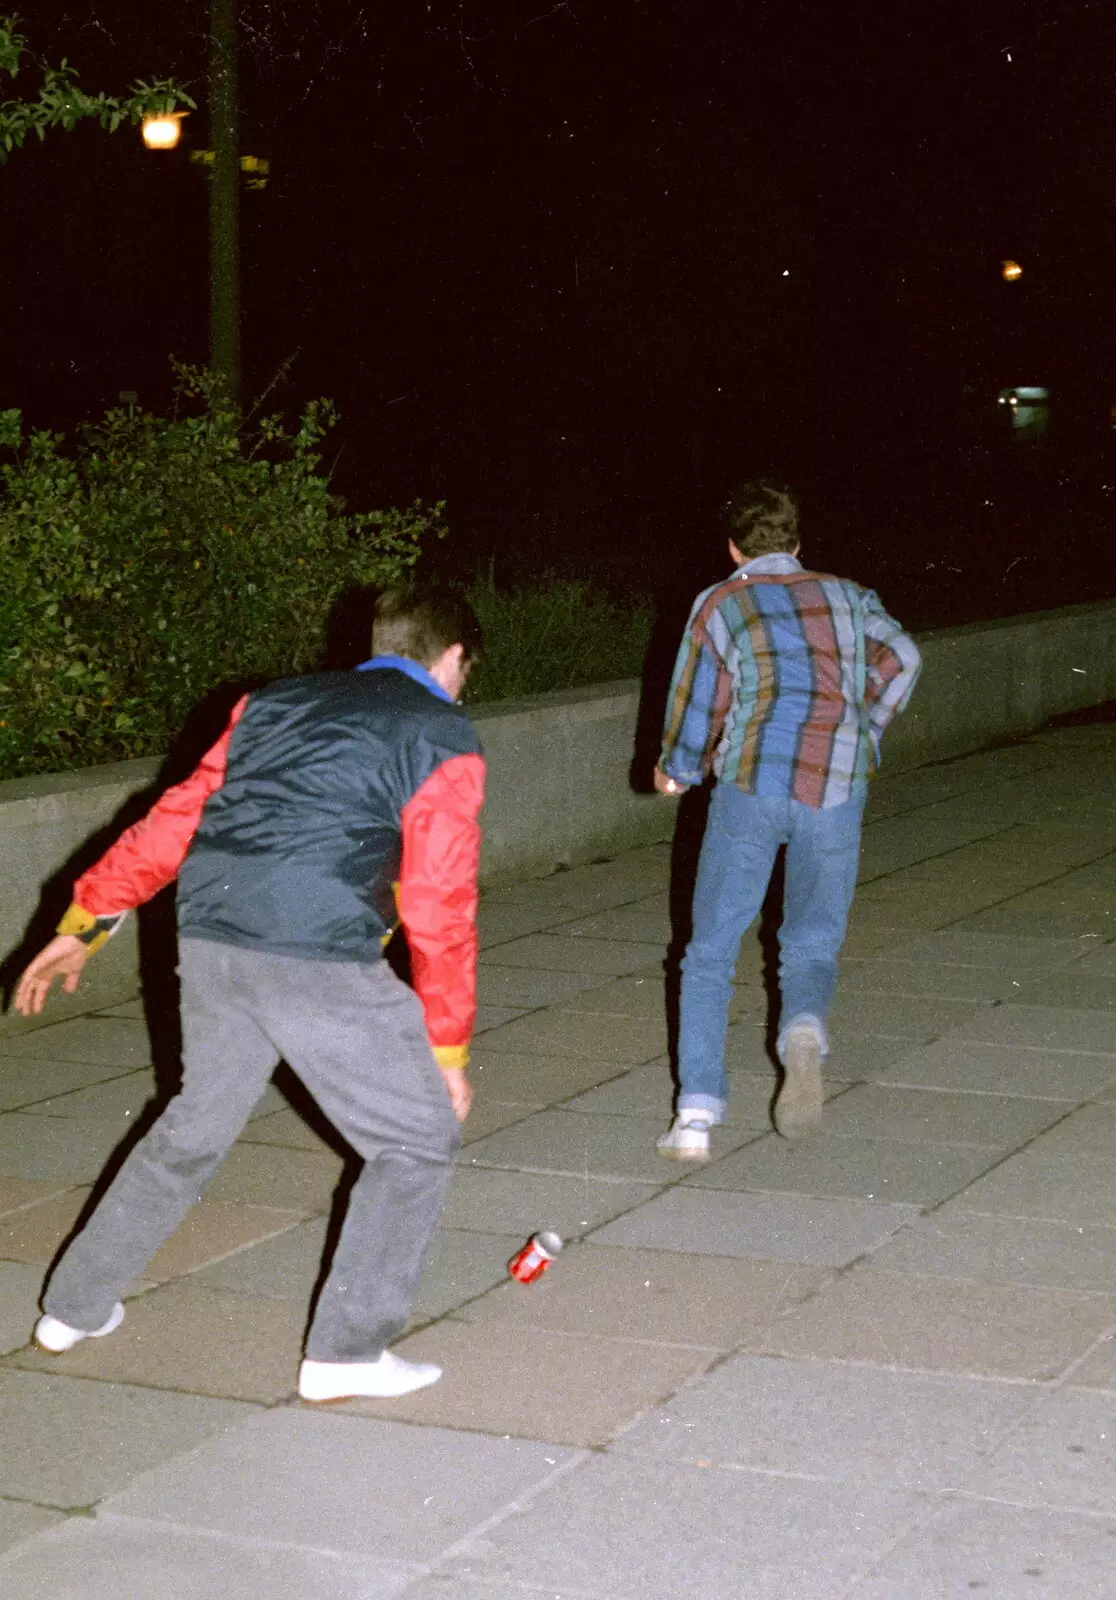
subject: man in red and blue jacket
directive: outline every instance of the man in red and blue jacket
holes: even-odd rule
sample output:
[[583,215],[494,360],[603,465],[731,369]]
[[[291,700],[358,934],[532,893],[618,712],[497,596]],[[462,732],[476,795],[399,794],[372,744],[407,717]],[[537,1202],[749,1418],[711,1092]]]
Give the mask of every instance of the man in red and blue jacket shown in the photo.
[[[240,700],[225,732],[186,781],[173,788],[79,880],[57,935],[19,980],[15,1004],[26,1016],[40,1013],[55,976],[73,993],[86,960],[128,913],[176,878],[184,1058],[182,1089],[130,1156],[49,1279],[35,1339],[55,1354],[116,1330],[125,1315],[121,1295],[196,1201],[245,1125],[280,1058],[288,1062],[365,1165],[350,1197],[344,1227],[313,1316],[298,1382],[304,1400],[400,1395],[438,1380],[439,1367],[403,1361],[386,1348],[407,1323],[472,1096],[466,1073],[475,1006],[477,872],[485,769],[475,732],[457,701],[480,640],[475,616],[456,595],[430,590],[386,594],[376,608],[372,658],[353,673],[330,673],[281,681]],[[412,958],[414,991],[395,978],[382,953],[397,919],[404,925]]]

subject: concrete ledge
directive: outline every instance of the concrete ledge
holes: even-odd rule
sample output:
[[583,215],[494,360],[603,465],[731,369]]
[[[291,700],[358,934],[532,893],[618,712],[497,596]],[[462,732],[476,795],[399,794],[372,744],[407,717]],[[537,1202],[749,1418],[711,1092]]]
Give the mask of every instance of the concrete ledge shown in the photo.
[[[671,836],[675,816],[672,803],[633,790],[630,778],[638,727],[659,726],[662,707],[642,705],[639,681],[623,681],[475,708],[474,717],[488,757],[489,776],[482,872],[485,883],[535,876]],[[942,760],[1033,730],[1054,716],[1116,699],[1116,604],[1112,601],[926,633],[919,638],[926,666],[910,709],[893,728],[884,746],[888,773]],[[28,935],[48,933],[56,908],[65,908],[72,857],[112,825],[126,803],[155,782],[160,763],[147,760],[0,783],[0,958],[7,958]],[[134,994],[138,980],[134,918],[92,963],[81,996],[53,1003],[49,1020]],[[27,1026],[10,1015],[0,1018],[0,1031]],[[644,751],[648,771],[654,752]]]

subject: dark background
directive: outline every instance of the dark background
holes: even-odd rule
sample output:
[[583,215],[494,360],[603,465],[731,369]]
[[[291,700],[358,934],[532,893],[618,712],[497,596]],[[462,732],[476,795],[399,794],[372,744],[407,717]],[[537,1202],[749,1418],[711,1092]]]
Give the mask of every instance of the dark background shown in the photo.
[[[547,566],[588,572],[612,584],[682,595],[723,568],[714,512],[736,479],[774,469],[802,488],[807,561],[870,582],[914,626],[1087,599],[1113,590],[1110,505],[1116,502],[1113,264],[1116,216],[1116,9],[1110,3],[738,4],[708,0],[408,0],[242,0],[242,151],[271,160],[269,187],[243,195],[244,394],[251,399],[292,358],[269,406],[330,395],[345,418],[334,441],[336,484],[358,507],[446,497],[452,534],[438,556],[466,571],[490,558],[508,580]],[[199,99],[179,152],[147,153],[134,132],[56,131],[0,168],[4,324],[0,406],[21,406],[34,424],[68,429],[133,389],[155,410],[168,403],[170,354],[203,363],[207,350],[206,178],[187,153],[206,144],[206,5],[40,0],[24,27],[37,51],[78,65],[85,89],[120,92],[135,78],[175,74]],[[1054,395],[1050,431],[1039,447],[1012,447],[997,428],[997,389],[1046,383]],[[1024,264],[1019,284],[1000,280],[1004,257]],[[30,91],[33,67],[8,92]]]

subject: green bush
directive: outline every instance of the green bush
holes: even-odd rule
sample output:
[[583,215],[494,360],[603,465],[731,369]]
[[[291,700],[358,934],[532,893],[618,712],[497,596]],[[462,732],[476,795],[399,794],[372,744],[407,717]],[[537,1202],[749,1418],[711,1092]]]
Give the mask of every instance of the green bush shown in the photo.
[[653,625],[653,606],[647,598],[617,599],[592,583],[542,572],[532,582],[508,590],[498,587],[491,572],[465,590],[485,634],[485,651],[469,679],[468,701],[490,701],[640,676]]
[[67,454],[60,436],[44,431],[24,436],[18,410],[0,413],[0,485],[0,778],[163,752],[196,704],[217,684],[305,671],[319,662],[330,608],[346,589],[397,582],[418,559],[421,538],[442,533],[441,505],[351,515],[329,485],[318,447],[335,419],[328,401],[308,405],[295,432],[272,416],[249,425],[203,373],[180,367],[175,414],[168,418],[114,409]]

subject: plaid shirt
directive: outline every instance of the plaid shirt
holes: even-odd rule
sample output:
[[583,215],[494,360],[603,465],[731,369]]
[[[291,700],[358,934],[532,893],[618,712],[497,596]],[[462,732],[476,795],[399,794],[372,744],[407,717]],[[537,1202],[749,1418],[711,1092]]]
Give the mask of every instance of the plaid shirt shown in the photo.
[[696,598],[676,663],[668,704],[660,768],[681,784],[697,785],[710,773],[757,796],[787,796],[818,809],[865,795],[868,771],[879,763],[880,738],[894,714],[906,706],[922,664],[916,644],[885,611],[875,594],[850,581],[805,571],[794,556],[779,553],[755,558]]

